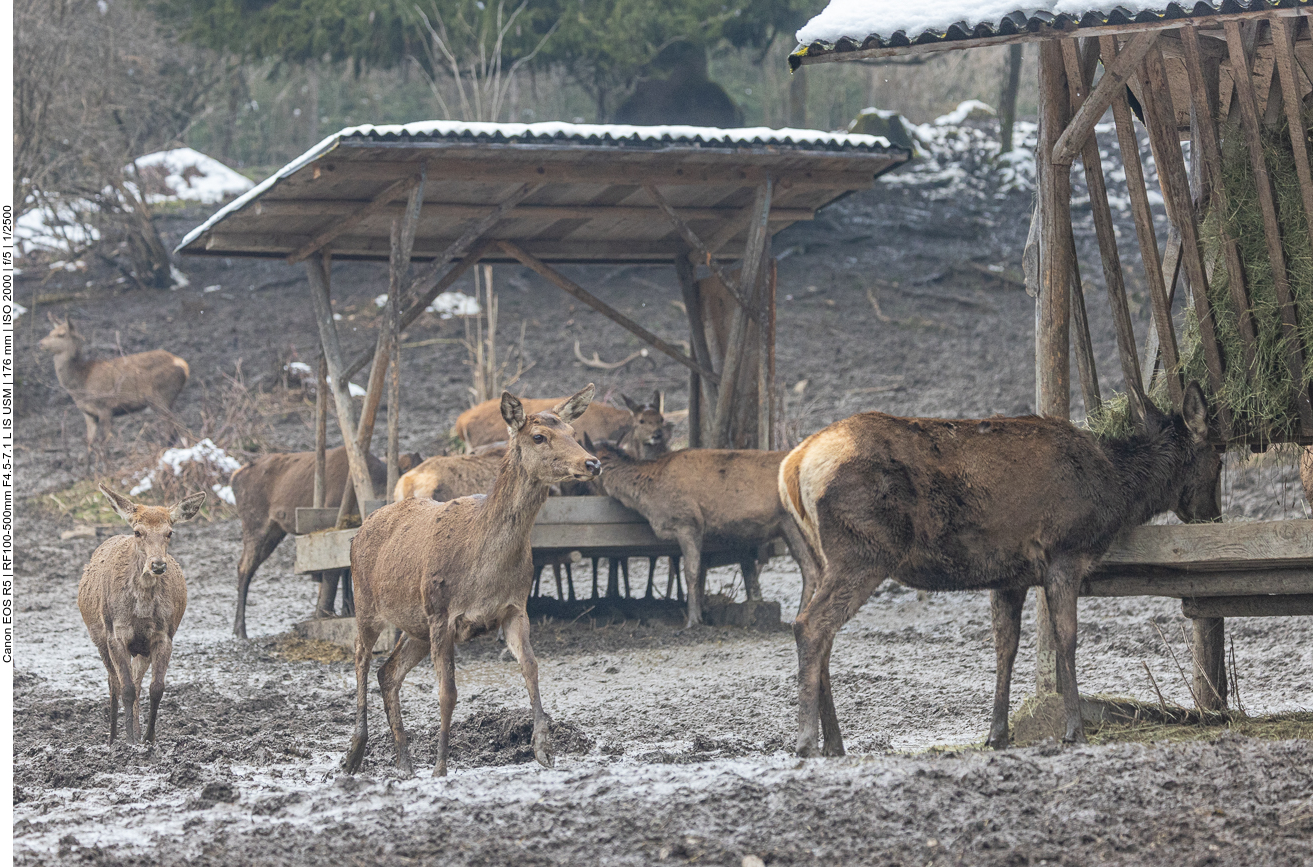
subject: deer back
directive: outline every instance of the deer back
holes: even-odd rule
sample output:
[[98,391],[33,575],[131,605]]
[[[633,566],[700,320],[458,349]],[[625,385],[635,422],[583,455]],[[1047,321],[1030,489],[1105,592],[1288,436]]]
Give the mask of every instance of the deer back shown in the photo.
[[[471,448],[507,439],[507,426],[501,416],[499,400],[489,400],[465,411],[457,419],[454,432]],[[582,416],[572,422],[576,440],[581,442],[585,432],[595,440],[617,440],[632,424],[633,416],[629,410],[616,408],[597,402],[592,402]],[[525,413],[530,415],[550,410],[566,398],[522,399]]]
[[438,456],[427,459],[400,477],[396,487],[394,499],[399,501],[411,497],[443,501],[490,491],[495,481],[505,454],[505,448],[469,455]]

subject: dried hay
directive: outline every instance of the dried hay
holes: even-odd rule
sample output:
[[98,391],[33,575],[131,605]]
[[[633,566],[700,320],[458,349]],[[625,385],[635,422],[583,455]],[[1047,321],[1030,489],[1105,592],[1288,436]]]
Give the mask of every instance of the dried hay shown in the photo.
[[274,654],[286,661],[293,662],[311,661],[326,664],[352,661],[353,654],[338,644],[329,641],[303,638],[293,632],[288,632],[277,637],[274,650]]
[[[1188,304],[1181,336],[1179,375],[1202,383],[1212,402],[1227,407],[1233,419],[1233,442],[1286,440],[1299,429],[1294,396],[1313,382],[1313,265],[1313,246],[1310,242],[1287,124],[1283,122],[1263,131],[1264,152],[1275,195],[1290,288],[1300,326],[1296,337],[1302,345],[1305,361],[1301,377],[1294,382],[1288,364],[1291,340],[1284,335],[1261,210],[1244,134],[1236,120],[1222,128],[1223,180],[1229,201],[1230,213],[1208,212],[1200,228],[1206,262],[1212,273],[1207,292],[1225,372],[1220,390],[1214,391],[1207,375],[1197,316]],[[1256,338],[1254,371],[1249,371],[1229,288],[1230,276],[1224,259],[1224,238],[1235,239],[1243,267]],[[1129,415],[1125,395],[1115,395],[1089,420],[1089,428],[1100,437],[1116,437],[1130,431]],[[1151,389],[1151,399],[1162,408],[1169,405],[1165,378],[1159,376]],[[1303,118],[1306,131],[1313,127],[1312,110]]]

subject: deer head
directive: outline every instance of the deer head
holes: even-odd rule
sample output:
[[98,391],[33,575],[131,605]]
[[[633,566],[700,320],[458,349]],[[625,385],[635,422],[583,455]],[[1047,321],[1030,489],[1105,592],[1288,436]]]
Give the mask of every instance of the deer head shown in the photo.
[[133,529],[137,559],[141,566],[141,576],[149,581],[164,574],[167,568],[167,550],[174,523],[191,519],[198,512],[206,497],[205,492],[198,492],[169,507],[150,506],[136,503],[128,497],[117,493],[102,484],[98,487],[112,505],[115,511]]
[[38,342],[41,349],[53,355],[75,355],[82,349],[84,338],[76,329],[70,317],[61,321],[52,314],[48,312],[48,318],[52,326],[52,330]]
[[1132,388],[1128,394],[1131,416],[1137,433],[1150,437],[1171,437],[1175,443],[1180,470],[1175,477],[1182,486],[1172,511],[1184,522],[1210,521],[1220,517],[1219,484],[1224,448],[1219,447],[1220,436],[1209,424],[1209,406],[1198,382],[1191,382],[1184,392],[1181,412],[1168,415],[1163,413],[1149,400]]
[[601,471],[600,461],[573,440],[573,429],[570,424],[586,410],[594,394],[594,385],[590,383],[583,390],[561,402],[551,410],[527,415],[519,399],[508,392],[502,392],[501,413],[508,427],[508,460],[519,465],[536,483],[551,485],[570,480],[586,481],[596,477]]
[[639,404],[622,393],[621,398],[633,416],[633,420],[629,435],[637,444],[655,447],[659,450],[668,442],[673,425],[668,426],[665,422],[662,412],[663,397],[660,391],[654,391],[651,400],[645,404]]

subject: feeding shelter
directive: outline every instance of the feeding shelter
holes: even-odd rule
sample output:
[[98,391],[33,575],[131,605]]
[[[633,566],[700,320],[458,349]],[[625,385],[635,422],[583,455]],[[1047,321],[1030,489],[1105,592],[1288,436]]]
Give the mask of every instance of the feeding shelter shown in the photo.
[[[1313,443],[1313,186],[1309,156],[1313,61],[1308,0],[1202,0],[1191,5],[1135,0],[1117,3],[1038,0],[1017,11],[1012,0],[947,0],[927,5],[882,0],[835,0],[800,31],[791,66],[1029,42],[1040,43],[1036,211],[1030,232],[1039,260],[1027,263],[1027,283],[1037,287],[1036,357],[1038,409],[1046,415],[1069,417],[1072,340],[1086,414],[1094,420],[1106,412],[1094,358],[1072,228],[1071,171],[1078,160],[1083,168],[1124,382],[1179,407],[1186,375],[1203,379],[1227,444],[1260,448],[1272,443]],[[1201,707],[1225,708],[1227,689],[1223,652],[1223,616],[1313,613],[1313,521],[1140,528],[1118,544],[1082,591],[1086,595],[1156,595],[1178,597],[1195,626],[1195,695]],[[1152,331],[1140,352],[1132,326],[1125,282],[1094,126],[1112,109],[1152,311]],[[1148,132],[1170,229],[1164,244],[1157,238],[1135,128],[1137,114]],[[1039,692],[1057,692],[1050,630],[1041,626]],[[1175,322],[1172,301],[1183,292],[1187,315]]]
[[[388,491],[395,487],[399,411],[398,334],[476,263],[520,263],[688,369],[690,377],[690,444],[769,449],[778,423],[774,366],[775,273],[771,236],[908,160],[911,153],[879,137],[793,130],[598,125],[431,122],[392,126],[360,126],[333,134],[186,235],[177,251],[190,255],[271,257],[305,265],[323,352],[319,394],[331,393],[348,458],[354,499],[366,504],[383,494],[372,487],[365,459],[388,372]],[[557,270],[563,263],[634,263],[674,265],[689,319],[689,351],[654,334]],[[389,298],[373,351],[347,359],[332,316],[330,279],[332,258],[389,262]],[[321,397],[318,414],[316,507],[322,504],[326,404]],[[349,377],[373,362],[359,418],[348,392]],[[324,538],[322,563],[342,561],[347,537]],[[322,519],[307,519],[306,530],[322,526]],[[337,525],[351,506],[345,496]]]

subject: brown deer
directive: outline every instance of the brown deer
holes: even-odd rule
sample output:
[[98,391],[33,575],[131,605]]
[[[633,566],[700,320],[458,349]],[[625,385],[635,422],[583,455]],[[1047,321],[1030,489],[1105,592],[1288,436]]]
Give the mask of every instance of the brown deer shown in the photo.
[[167,552],[173,524],[190,519],[198,512],[206,497],[205,492],[195,493],[169,508],[140,505],[102,485],[98,486],[115,510],[131,527],[134,534],[111,537],[97,548],[84,570],[77,592],[80,614],[106,668],[110,695],[109,744],[117,737],[118,707],[121,698],[127,716],[127,741],[134,745],[141,739],[140,686],[147,669],[153,669],[145,741],[154,742],[156,720],[175,634],[187,606],[186,582],[178,563]]
[[592,384],[548,410],[527,415],[519,399],[504,391],[501,414],[510,434],[502,468],[490,494],[440,502],[411,498],[389,505],[369,516],[351,543],[351,564],[355,579],[356,629],[357,723],[343,766],[349,774],[359,770],[366,748],[368,675],[375,641],[385,623],[400,627],[403,637],[378,673],[385,711],[394,736],[400,770],[414,773],[401,717],[400,688],[406,673],[431,652],[438,681],[440,728],[435,776],[446,774],[451,717],[456,699],[454,644],[499,627],[525,678],[534,714],[532,744],[537,761],[549,767],[553,764],[545,714],[540,700],[536,662],[529,640],[529,621],[525,609],[534,575],[529,533],[551,485],[570,479],[590,479],[601,471],[600,463],[574,440],[571,422],[584,414],[595,389]]
[[488,492],[498,476],[506,451],[504,445],[499,448],[489,448],[473,454],[438,456],[429,458],[411,469],[399,478],[394,493],[394,502],[413,497],[442,501]]
[[600,480],[605,493],[645,516],[657,537],[679,542],[687,579],[687,627],[701,623],[706,571],[711,561],[710,549],[733,549],[742,569],[749,599],[760,599],[756,548],[782,535],[803,573],[804,595],[808,594],[819,570],[800,530],[790,519],[777,494],[777,475],[785,453],[748,450],[689,449],[671,452],[650,461],[637,461],[610,443],[595,443],[585,436],[585,447],[597,455],[605,471]]
[[886,577],[923,590],[989,589],[998,668],[989,745],[1007,747],[1010,681],[1019,639],[1022,608],[1029,586],[1043,587],[1058,645],[1058,676],[1066,719],[1066,742],[1084,742],[1075,667],[1077,596],[1082,581],[1119,533],[1169,509],[1186,521],[1215,519],[1221,513],[1217,496],[1222,457],[1212,443],[1205,397],[1196,382],[1186,389],[1181,413],[1166,416],[1137,394],[1130,398],[1136,431],[1124,439],[1101,441],[1063,419],[1034,417],[975,420],[912,419],[867,412],[839,421],[804,440],[782,463],[778,493],[802,529],[821,566],[821,578],[793,625],[799,658],[799,756],[815,755],[818,723],[823,730],[825,755],[843,755],[843,744],[831,693],[829,659],[835,635]]
[[[634,442],[659,441],[668,437],[660,409],[661,399],[658,391],[650,403],[640,406],[622,395],[629,409],[620,409],[599,403],[592,403],[585,414],[573,425],[577,441],[581,442],[585,433],[597,440],[618,440],[627,433]],[[458,417],[453,432],[465,442],[467,450],[506,439],[506,424],[501,420],[499,400],[488,400],[462,412]],[[523,399],[522,404],[526,414],[549,411],[567,398]]]
[[49,313],[52,330],[39,343],[40,348],[53,356],[58,381],[82,412],[86,423],[88,448],[111,436],[112,417],[139,411],[148,407],[160,413],[169,411],[189,377],[189,366],[183,359],[164,350],[155,350],[108,359],[93,360],[84,357],[85,339],[76,329],[70,317],[60,321]]
[[[296,508],[313,506],[315,452],[265,454],[234,473],[231,482],[236,507],[241,521],[243,550],[238,565],[236,610],[233,632],[236,637],[247,638],[245,611],[249,586],[256,571],[289,533],[294,533]],[[345,449],[339,447],[326,451],[325,472],[325,508],[339,507],[349,470]],[[368,468],[375,488],[381,491],[386,485],[386,465],[372,455],[367,455]],[[418,454],[402,454],[398,460],[403,473],[419,462]]]

